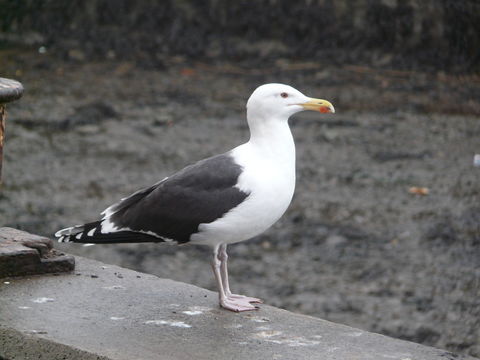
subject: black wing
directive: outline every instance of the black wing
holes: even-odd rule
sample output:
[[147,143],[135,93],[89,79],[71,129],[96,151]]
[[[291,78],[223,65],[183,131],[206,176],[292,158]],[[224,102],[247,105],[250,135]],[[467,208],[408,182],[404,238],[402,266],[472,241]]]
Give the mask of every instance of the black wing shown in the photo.
[[198,226],[202,223],[209,223],[221,217],[230,210],[244,201],[249,194],[242,191],[235,186],[242,171],[242,167],[235,163],[232,156],[228,153],[206,159],[188,167],[148,188],[139,191],[126,198],[109,208],[110,214],[109,219],[118,229],[127,228],[133,231],[153,233],[160,237],[174,240],[180,243],[188,242],[192,234],[198,231]]

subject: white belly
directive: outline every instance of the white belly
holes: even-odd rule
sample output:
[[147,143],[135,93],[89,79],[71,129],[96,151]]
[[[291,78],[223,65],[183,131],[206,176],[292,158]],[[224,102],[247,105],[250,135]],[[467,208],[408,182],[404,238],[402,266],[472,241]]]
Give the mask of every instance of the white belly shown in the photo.
[[192,243],[209,245],[214,246],[221,243],[229,244],[249,239],[262,233],[274,224],[284,213],[290,204],[295,189],[295,155],[280,159],[276,158],[260,157],[248,147],[234,149],[235,159],[243,166],[243,172],[239,179],[238,188],[250,194],[244,202],[228,212],[221,218],[211,223],[199,225],[199,232],[191,236]]

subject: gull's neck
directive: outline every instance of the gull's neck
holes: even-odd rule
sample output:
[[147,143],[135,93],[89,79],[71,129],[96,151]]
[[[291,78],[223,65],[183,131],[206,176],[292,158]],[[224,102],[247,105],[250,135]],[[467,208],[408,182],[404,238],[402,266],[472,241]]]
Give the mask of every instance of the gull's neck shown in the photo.
[[250,130],[250,137],[248,144],[264,156],[279,158],[283,161],[290,162],[294,164],[295,160],[295,147],[294,142],[288,123],[288,118],[252,118],[248,115],[248,122]]

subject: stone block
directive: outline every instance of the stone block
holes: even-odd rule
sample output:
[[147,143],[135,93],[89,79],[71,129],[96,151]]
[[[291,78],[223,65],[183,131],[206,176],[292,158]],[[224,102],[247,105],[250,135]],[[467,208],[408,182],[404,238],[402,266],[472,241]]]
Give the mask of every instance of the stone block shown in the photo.
[[74,270],[75,264],[74,256],[66,255],[53,248],[53,241],[50,239],[15,229],[6,227],[0,228],[0,278],[5,277],[31,275],[36,274],[66,272]]

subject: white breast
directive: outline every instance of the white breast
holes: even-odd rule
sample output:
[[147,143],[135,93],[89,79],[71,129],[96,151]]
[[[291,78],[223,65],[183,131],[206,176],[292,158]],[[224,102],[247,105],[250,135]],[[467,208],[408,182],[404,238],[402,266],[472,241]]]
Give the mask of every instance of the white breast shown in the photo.
[[211,223],[200,225],[198,233],[192,235],[191,239],[192,243],[214,245],[221,243],[233,243],[246,240],[262,233],[275,223],[284,214],[290,203],[295,189],[295,148],[288,125],[286,123],[286,131],[281,131],[282,138],[272,139],[268,143],[251,141],[232,150],[232,154],[236,162],[243,167],[243,171],[239,178],[238,188],[250,194],[244,202],[228,212],[221,218]]

